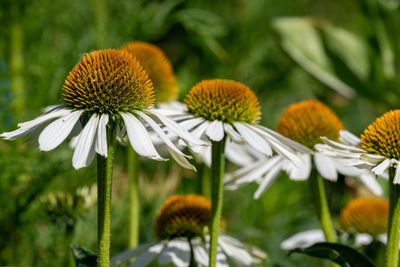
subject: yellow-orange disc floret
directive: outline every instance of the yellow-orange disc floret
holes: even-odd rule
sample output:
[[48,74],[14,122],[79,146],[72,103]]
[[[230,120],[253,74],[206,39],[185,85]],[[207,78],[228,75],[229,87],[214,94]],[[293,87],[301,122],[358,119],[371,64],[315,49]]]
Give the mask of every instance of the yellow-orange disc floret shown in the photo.
[[229,123],[238,122],[245,122],[255,124],[260,118],[260,106],[257,97],[251,89],[242,83],[230,80],[204,80],[195,85],[185,97],[184,102],[188,108],[189,112],[199,117],[202,117],[208,120],[218,120]]
[[344,129],[343,124],[333,111],[329,107],[317,100],[308,100],[290,105],[285,111],[277,125],[276,130],[279,133],[312,149],[314,145],[321,142],[320,136],[324,136],[332,140],[337,140],[339,136],[339,131]]
[[345,208],[341,212],[339,221],[341,226],[346,230],[354,230],[359,233],[367,233],[375,237],[380,234],[387,232],[387,226],[389,205],[388,200],[384,199],[376,198],[358,198],[360,199],[355,199],[349,202]]
[[109,49],[107,50],[100,50],[88,53],[82,59],[72,70],[67,77],[62,88],[61,98],[63,103],[67,106],[73,109],[83,109],[91,113],[101,113],[114,114],[120,112],[125,112],[147,108],[153,105],[155,100],[152,83],[147,74],[142,67],[134,57],[128,53],[120,50]]
[[361,140],[360,147],[364,149],[370,153],[383,156],[389,158],[400,159],[400,110],[394,110],[386,113],[377,119],[371,124],[367,128],[361,136]]
[[157,102],[164,102],[174,100],[177,98],[178,92],[178,87],[175,74],[174,74],[172,66],[170,62],[162,50],[156,46],[152,44],[144,42],[134,41],[136,42],[131,42],[122,47],[121,49],[126,51],[136,58],[144,68],[148,74],[153,83],[155,93]]
[[211,217],[211,205],[210,201],[200,195],[174,195],[167,199],[158,212],[154,227],[156,235],[161,239],[171,239],[177,237],[187,237],[189,238],[197,236],[203,237],[208,230]]

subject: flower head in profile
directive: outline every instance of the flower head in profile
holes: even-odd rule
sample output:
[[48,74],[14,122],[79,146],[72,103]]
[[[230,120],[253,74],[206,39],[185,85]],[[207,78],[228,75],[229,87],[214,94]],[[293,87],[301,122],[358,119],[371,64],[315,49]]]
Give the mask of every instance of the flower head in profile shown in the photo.
[[256,182],[260,184],[259,189],[254,193],[256,198],[260,197],[268,188],[278,176],[282,170],[286,171],[292,180],[307,180],[314,165],[323,178],[336,182],[339,173],[349,176],[357,176],[374,194],[382,194],[382,189],[372,176],[366,171],[359,170],[353,167],[346,166],[342,159],[328,156],[318,152],[315,148],[317,144],[322,143],[321,137],[326,136],[333,140],[339,140],[339,133],[344,128],[342,123],[333,111],[329,107],[317,100],[307,100],[301,102],[295,103],[289,106],[284,113],[277,124],[276,131],[280,134],[291,140],[300,146],[307,147],[307,150],[302,150],[300,154],[304,164],[295,164],[280,155],[276,155],[270,159],[261,159],[249,165],[242,168],[227,176],[227,182],[228,186],[234,189],[238,186],[251,182]]
[[[127,135],[132,146],[139,155],[157,160],[164,160],[157,152],[150,138],[147,127],[154,131],[163,141],[167,146],[170,153],[181,165],[187,168],[193,168],[184,155],[169,139],[166,134],[166,129],[180,137],[189,144],[201,144],[205,143],[191,136],[175,123],[164,116],[152,111],[152,107],[155,101],[153,86],[147,74],[137,60],[126,51],[109,49],[90,52],[84,56],[69,73],[62,88],[61,99],[63,104],[55,106],[40,116],[30,121],[18,124],[19,128],[15,131],[2,133],[1,137],[9,140],[30,134],[39,136],[38,141],[40,149],[44,151],[52,150],[61,144],[67,137],[76,135],[75,150],[72,161],[74,167],[78,169],[90,165],[96,153],[108,157],[107,146],[107,136],[114,131],[120,136]],[[159,124],[165,125],[165,129],[161,128]]]
[[[126,251],[116,256],[111,259],[114,267],[129,261],[132,258],[137,258],[132,265],[137,267],[146,266],[157,260],[158,265],[166,265],[171,263],[175,266],[189,266],[191,261],[195,261],[199,267],[208,266],[209,227],[211,220],[211,202],[199,195],[175,195],[168,198],[158,212],[154,226],[154,230],[156,235],[160,241],[142,245],[134,249]],[[230,261],[239,266],[255,266],[266,259],[266,254],[254,246],[243,244],[236,239],[223,234],[219,236],[218,242],[218,246],[217,266],[229,266]]]
[[[225,154],[226,158],[239,165],[243,165],[254,159],[254,156],[258,155],[271,156],[274,151],[293,161],[300,161],[295,150],[291,146],[292,142],[287,143],[288,139],[273,131],[257,124],[261,117],[260,105],[256,96],[250,88],[242,83],[230,80],[225,80],[214,79],[201,81],[192,88],[186,96],[184,100],[185,108],[174,113],[164,113],[177,122],[196,137],[206,140],[217,142],[221,141],[225,138],[226,142],[225,149]],[[211,164],[211,147],[200,147],[194,152],[199,152],[201,156],[202,161],[209,165]]]
[[[350,238],[350,234],[355,233],[355,246],[368,245],[374,240],[378,240],[385,244],[386,242],[386,237],[389,205],[388,200],[380,198],[358,198],[350,201],[341,211],[339,220],[339,224],[344,231],[341,236],[341,240],[345,241]],[[291,250],[300,247],[307,247],[319,242],[326,242],[322,229],[314,229],[298,233],[292,236],[281,243],[281,248],[285,250]]]
[[174,100],[177,98],[178,91],[178,87],[175,75],[171,64],[167,57],[162,50],[158,47],[152,44],[138,41],[134,41],[124,45],[121,49],[126,51],[136,58],[140,63],[148,74],[150,79],[153,83],[156,100],[156,102],[166,102]]
[[400,184],[400,167],[398,169],[400,157],[399,149],[400,139],[400,110],[393,110],[386,113],[377,119],[365,129],[360,138],[359,138],[348,132],[344,131],[340,132],[342,144],[326,138],[323,139],[325,144],[317,147],[324,154],[343,159],[352,159],[352,164],[357,167],[370,170],[373,173],[379,176],[388,177],[390,168],[393,167],[395,170],[393,184]]

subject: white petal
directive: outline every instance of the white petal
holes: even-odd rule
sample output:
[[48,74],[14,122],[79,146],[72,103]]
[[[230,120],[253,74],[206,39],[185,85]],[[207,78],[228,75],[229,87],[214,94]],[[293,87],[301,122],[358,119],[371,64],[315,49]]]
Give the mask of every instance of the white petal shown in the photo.
[[383,190],[381,186],[377,181],[375,176],[368,173],[366,173],[358,176],[358,177],[363,184],[374,194],[378,196],[382,196],[383,194]]
[[331,181],[337,181],[338,174],[333,162],[331,158],[321,154],[322,153],[315,153],[314,156],[314,160],[316,167],[318,171],[322,177]]
[[129,262],[131,259],[136,258],[144,252],[148,251],[152,244],[143,244],[145,245],[141,245],[133,249],[130,249],[123,252],[114,256],[110,259],[111,266],[114,266],[123,264]]
[[149,110],[148,112],[153,115],[161,121],[169,130],[177,135],[182,139],[194,145],[209,145],[209,144],[195,137],[185,130],[175,122],[169,119],[165,116],[159,113],[155,110]]
[[98,127],[96,140],[95,149],[96,152],[104,157],[108,157],[107,138],[107,124],[109,120],[109,116],[106,114],[102,114],[99,121]]
[[190,248],[191,250],[190,245],[188,241],[184,238],[180,238],[178,239],[174,239],[168,242],[167,246],[166,247],[160,255],[158,259],[158,263],[161,265],[165,265],[170,263],[171,261],[175,266],[180,267],[185,267],[189,266],[190,260],[190,253],[191,255]]
[[356,153],[365,153],[366,151],[356,146],[343,144],[338,142],[333,141],[325,137],[321,137],[321,140],[326,144],[333,148],[337,149],[344,150]]
[[272,151],[270,145],[261,137],[247,126],[241,123],[235,122],[234,125],[235,127],[243,138],[245,139],[247,143],[260,152],[268,156],[272,156]]
[[139,256],[137,258],[133,263],[128,266],[130,267],[145,267],[149,265],[154,259],[155,257],[161,253],[164,248],[166,242],[164,241],[161,242],[150,247],[149,249]]
[[361,139],[355,135],[350,132],[346,130],[341,130],[340,133],[339,140],[343,143],[349,145],[355,146],[357,147],[361,141]]
[[200,124],[205,121],[203,118],[195,117],[196,118],[192,118],[181,122],[178,124],[181,125],[184,129],[189,131]]
[[386,159],[384,160],[375,167],[371,169],[372,172],[379,176],[380,175],[386,171],[391,165],[391,161],[390,159]]
[[123,118],[124,122],[128,135],[129,140],[133,148],[139,155],[153,159],[158,160],[164,160],[158,153],[155,148],[150,138],[149,134],[144,126],[133,114],[129,113],[120,113],[121,117]]
[[205,266],[207,266],[209,262],[209,259],[208,254],[206,250],[202,244],[202,240],[199,238],[194,238],[196,239],[192,239],[191,242],[193,248],[193,252],[196,263]]
[[67,115],[72,112],[71,110],[63,108],[60,107],[62,106],[58,106],[50,111],[46,113],[45,113],[38,117],[30,121],[25,122],[23,123],[19,123],[18,126],[22,129],[27,129],[32,128],[46,122],[55,118],[62,117]]
[[367,234],[356,234],[355,239],[355,244],[357,247],[363,245],[368,245],[373,241],[373,237],[371,235]]
[[259,187],[256,192],[255,192],[253,197],[256,199],[258,199],[269,187],[275,180],[280,172],[282,168],[282,167],[281,163],[277,163],[262,179]]
[[99,118],[97,114],[93,114],[79,136],[79,139],[76,146],[72,160],[74,168],[77,169],[88,166],[93,159],[94,155],[94,140],[96,135]]
[[312,229],[314,230],[309,230],[302,232],[296,234],[283,241],[280,245],[280,247],[284,250],[292,250],[296,248],[303,248],[308,247],[316,243],[325,241],[325,237],[323,231],[319,229]]
[[207,129],[206,131],[206,135],[212,140],[218,142],[222,140],[224,136],[224,129],[223,124],[222,122],[218,120],[213,120]]
[[220,246],[218,246],[217,251],[216,263],[216,267],[229,267],[228,261],[227,258],[222,250]]
[[22,137],[31,133],[40,126],[36,126],[28,129],[19,129],[9,132],[3,132],[0,136],[7,140],[14,140],[18,138]]
[[229,239],[225,239],[224,236],[220,236],[218,242],[218,243],[230,259],[232,259],[237,265],[242,266],[250,266],[252,263],[252,258],[250,254],[244,249],[240,247],[238,247],[236,243],[229,242]]
[[39,144],[39,149],[45,151],[49,151],[55,148],[63,142],[67,138],[82,114],[84,110],[78,110],[58,119],[47,126],[41,133],[38,140]]
[[288,161],[283,165],[287,166],[285,168],[291,180],[300,181],[308,179],[311,171],[312,166],[311,159],[311,155],[309,154],[300,154],[299,156],[302,158],[303,164],[298,165],[290,162]]
[[395,174],[393,182],[395,184],[400,184],[400,166],[397,164],[395,172]]
[[162,129],[148,116],[142,112],[141,111],[137,111],[137,113],[142,119],[146,121],[149,125],[159,136],[166,145],[171,155],[177,162],[179,164],[183,167],[189,169],[196,170],[194,166],[190,164],[186,157],[190,157],[191,156],[187,156],[178,149],[169,139]]
[[225,131],[233,141],[240,143],[244,143],[245,141],[242,136],[238,133],[236,131],[231,124],[225,123],[224,124],[224,129]]
[[251,163],[255,160],[252,156],[249,155],[246,148],[247,145],[239,144],[236,143],[231,140],[227,139],[225,146],[225,157],[230,161],[237,165],[242,166],[247,165]]
[[236,184],[249,183],[259,179],[267,174],[272,171],[276,171],[279,173],[282,169],[276,170],[275,169],[277,165],[281,167],[283,165],[279,164],[282,160],[282,156],[276,156],[269,159],[263,160],[263,163],[258,167],[247,173],[241,177],[236,181]]

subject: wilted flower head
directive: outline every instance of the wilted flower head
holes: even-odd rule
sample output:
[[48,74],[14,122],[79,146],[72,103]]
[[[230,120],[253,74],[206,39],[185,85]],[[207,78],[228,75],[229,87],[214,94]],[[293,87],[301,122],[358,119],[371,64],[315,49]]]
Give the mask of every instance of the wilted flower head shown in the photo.
[[[161,241],[154,243],[142,245],[134,249],[126,251],[112,258],[113,267],[127,262],[132,258],[136,258],[133,264],[138,267],[150,265],[157,258],[158,265],[174,264],[174,266],[189,266],[192,257],[199,267],[203,267],[208,266],[208,253],[209,239],[208,230],[211,220],[211,205],[210,201],[199,195],[175,195],[168,198],[158,212],[154,228],[157,235]],[[236,266],[257,266],[267,258],[266,254],[256,247],[242,243],[232,237],[222,234],[218,238],[217,267],[229,266],[228,262],[232,261]]]
[[123,46],[121,49],[122,50],[126,51],[136,58],[144,68],[148,74],[153,83],[157,102],[165,102],[177,99],[178,87],[175,75],[172,66],[170,62],[162,50],[156,46],[152,44],[144,42],[136,41],[135,42],[131,42]]
[[[34,120],[18,124],[19,129],[0,135],[6,139],[14,139],[28,134],[39,135],[39,146],[41,150],[48,151],[54,149],[64,141],[68,136],[78,134],[72,145],[75,149],[73,160],[73,166],[77,169],[87,166],[91,163],[96,153],[108,157],[107,135],[112,131],[122,138],[126,133],[133,148],[139,155],[157,160],[164,160],[157,152],[148,133],[147,127],[154,131],[167,146],[170,153],[184,168],[195,168],[187,161],[186,156],[167,137],[166,132],[171,132],[184,140],[189,144],[204,145],[202,141],[191,136],[174,122],[151,109],[155,101],[153,88],[147,74],[135,58],[126,51],[108,49],[95,51],[87,54],[80,60],[67,77],[63,86],[61,97],[63,104],[54,107]],[[166,126],[162,129],[159,124]],[[50,122],[57,118],[54,122]]]

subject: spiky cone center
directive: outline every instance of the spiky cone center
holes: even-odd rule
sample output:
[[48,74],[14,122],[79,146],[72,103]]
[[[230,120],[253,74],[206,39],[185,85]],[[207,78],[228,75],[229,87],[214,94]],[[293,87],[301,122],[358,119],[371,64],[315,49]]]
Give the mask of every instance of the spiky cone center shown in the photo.
[[155,93],[156,101],[159,102],[164,102],[171,101],[176,99],[178,95],[178,86],[176,78],[171,64],[169,60],[162,50],[156,46],[150,43],[135,41],[137,42],[131,42],[123,46],[121,49],[128,52],[137,59],[146,71],[153,83]]
[[361,140],[360,147],[365,150],[372,154],[380,155],[389,158],[400,159],[400,110],[394,110],[386,113],[377,119],[371,124],[366,128],[361,136]]
[[200,82],[193,87],[187,95],[184,100],[189,112],[196,116],[204,118],[211,121],[218,120],[229,123],[238,122],[245,122],[255,124],[260,118],[260,106],[257,97],[251,89],[242,83],[230,80],[205,80]]
[[211,205],[210,201],[200,195],[175,195],[168,198],[158,212],[154,226],[154,230],[159,239],[172,239],[178,237],[185,237],[189,238],[196,237],[204,237],[204,235],[208,233],[211,217]]
[[333,111],[329,107],[317,100],[307,100],[296,103],[289,106],[284,113],[277,124],[276,131],[284,136],[300,143],[309,148],[313,149],[314,145],[321,142],[320,136],[324,136],[332,140],[338,140],[340,130],[344,129],[343,124]]
[[358,198],[360,199],[355,199],[349,202],[345,208],[341,211],[339,221],[344,230],[354,230],[359,233],[367,233],[375,237],[380,234],[387,233],[387,225],[389,208],[389,204],[388,200],[384,199],[376,198]]
[[108,49],[94,51],[87,54],[76,65],[68,75],[63,85],[61,97],[64,104],[73,109],[83,109],[90,113],[110,114],[111,115],[121,112],[126,112],[145,109],[153,105],[155,100],[152,83],[147,74],[137,60],[126,51]]

